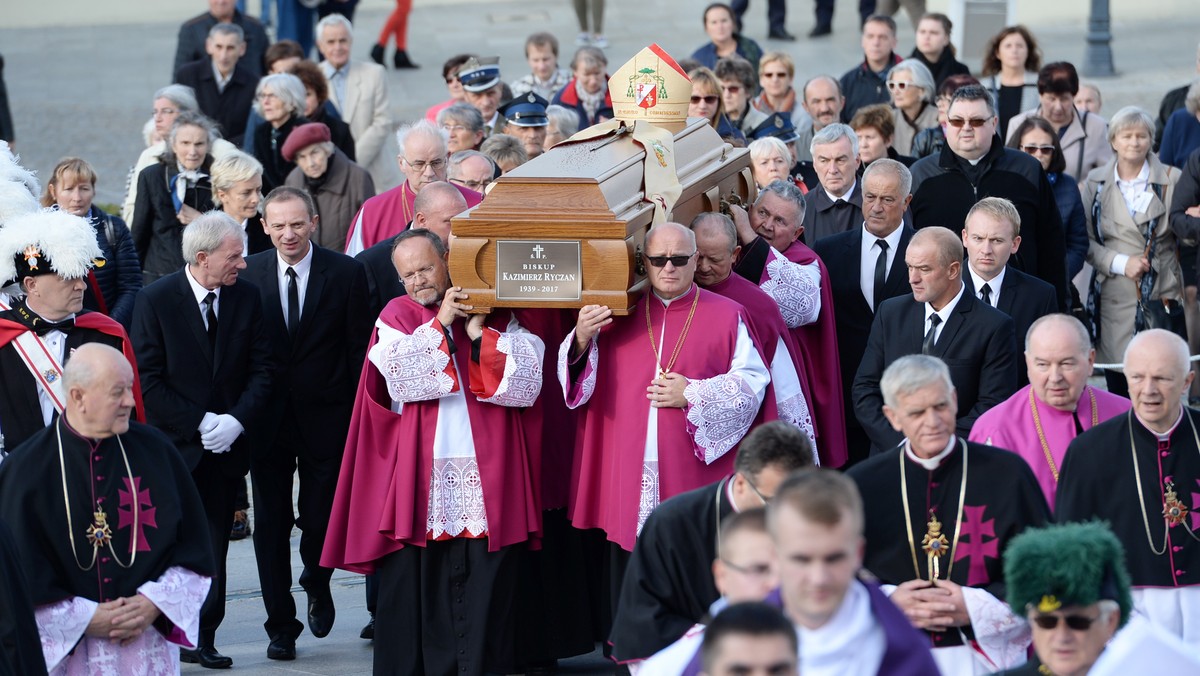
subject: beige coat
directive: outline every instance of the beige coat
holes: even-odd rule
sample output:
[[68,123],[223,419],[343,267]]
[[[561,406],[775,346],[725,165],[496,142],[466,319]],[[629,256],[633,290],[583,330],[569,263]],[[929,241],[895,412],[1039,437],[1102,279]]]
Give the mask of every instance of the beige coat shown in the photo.
[[908,156],[912,155],[912,146],[914,138],[919,131],[939,126],[937,105],[928,102],[913,123],[909,122],[902,111],[897,108],[893,108],[893,117],[895,129],[891,145],[899,155]]
[[383,192],[397,186],[403,178],[400,173],[397,158],[398,154],[393,125],[389,109],[390,104],[387,89],[386,72],[381,65],[351,60],[349,67],[342,106],[338,106],[334,85],[330,83],[330,99],[338,110],[342,118],[350,127],[355,143],[356,162],[370,173],[377,191]]
[[[1099,115],[1081,112],[1076,108],[1076,114],[1060,138],[1060,143],[1066,164],[1065,173],[1077,178],[1087,175],[1090,171],[1107,163],[1113,156],[1112,147],[1108,140],[1108,125],[1106,120]],[[1013,117],[1009,124],[1007,141],[1011,141],[1016,130],[1026,118],[1036,115],[1044,117],[1039,106],[1021,113]]]
[[[1090,172],[1082,188],[1082,197],[1090,242],[1086,260],[1096,269],[1101,285],[1100,317],[1101,334],[1097,350],[1097,361],[1108,363],[1121,361],[1125,347],[1133,336],[1138,284],[1122,274],[1114,275],[1109,271],[1118,253],[1133,256],[1141,255],[1146,247],[1145,230],[1148,223],[1155,218],[1155,257],[1151,265],[1158,274],[1152,298],[1182,300],[1183,287],[1177,240],[1170,227],[1167,207],[1171,202],[1174,187],[1180,175],[1179,171],[1161,163],[1151,152],[1149,182],[1158,186],[1162,196],[1153,195],[1145,212],[1131,216],[1121,193],[1115,182],[1115,158]],[[1096,240],[1093,222],[1093,206],[1098,191],[1100,212],[1100,230],[1104,240],[1103,246]]]

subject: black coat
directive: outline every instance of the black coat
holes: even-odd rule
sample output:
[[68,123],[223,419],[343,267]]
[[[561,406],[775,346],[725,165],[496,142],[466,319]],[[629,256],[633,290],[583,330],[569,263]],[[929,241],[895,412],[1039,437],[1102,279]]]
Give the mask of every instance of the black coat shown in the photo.
[[349,125],[341,119],[332,103],[327,101],[322,105],[317,107],[310,119],[311,122],[319,122],[326,125],[330,130],[331,142],[352,161],[356,161],[355,148],[355,142]]
[[[820,240],[813,247],[828,271],[835,309],[836,333],[846,411],[853,411],[852,384],[867,346],[875,314],[874,309],[868,305],[862,293],[860,283],[863,228],[861,227]],[[914,232],[909,226],[901,225],[902,232],[884,288],[884,298],[875,300],[877,305],[883,300],[911,293],[905,262],[905,252]],[[858,426],[855,417],[847,416],[847,426]]]
[[[1020,354],[1023,350],[1024,341],[1030,327],[1039,318],[1057,311],[1054,289],[1041,280],[1008,266],[1005,273],[996,308],[1013,319],[1014,325],[1014,337],[1018,346],[1017,367],[1017,388],[1023,387],[1028,382],[1027,366]],[[963,279],[967,293],[976,294],[973,277],[964,271]]]
[[393,236],[370,247],[359,253],[355,258],[365,266],[370,304],[369,309],[373,318],[377,317],[385,306],[394,298],[407,294],[392,261],[391,254],[396,236]]
[[[258,290],[253,284],[241,280],[221,288],[217,305],[218,330],[215,348],[211,348],[199,305],[182,268],[142,289],[135,305],[132,335],[148,422],[165,433],[193,472],[200,463],[212,463],[216,471],[229,478],[243,477],[249,469],[250,449],[260,431],[268,402],[274,368]],[[198,428],[206,412],[233,415],[245,429],[227,453],[215,454],[204,450]]]
[[281,298],[278,280],[279,258],[274,249],[250,256],[243,277],[258,288],[264,315],[264,329],[272,351],[276,368],[261,449],[268,449],[280,424],[298,427],[297,437],[304,440],[308,450],[313,456],[323,458],[340,457],[343,452],[358,380],[375,316],[369,314],[365,272],[361,264],[350,257],[315,246],[295,340],[289,336],[284,316],[285,296]]
[[[118,322],[128,331],[131,325],[133,308],[137,293],[143,286],[142,268],[129,230],[119,217],[108,215],[93,204],[87,218],[96,231],[97,240],[105,260],[105,266],[92,268],[108,316]],[[90,282],[84,296],[84,309],[101,311],[100,304]]]
[[[187,21],[181,26],[178,36],[177,50],[171,72],[176,73],[184,64],[207,58],[205,45],[209,30],[219,22],[212,14],[206,12]],[[232,22],[243,29],[247,51],[239,61],[257,78],[265,74],[265,54],[270,42],[262,22],[239,11],[235,10]]]
[[1067,287],[1065,234],[1051,186],[1039,162],[1033,157],[1018,150],[1005,148],[998,138],[993,138],[991,147],[977,166],[978,176],[973,182],[963,168],[964,163],[947,144],[939,155],[922,158],[912,166],[912,201],[910,206],[915,229],[940,225],[962,233],[968,211],[982,198],[992,196],[1005,198],[1013,202],[1021,218],[1022,245],[1010,262],[1013,266],[1049,283],[1056,291],[1058,308],[1066,310],[1070,296]]
[[[967,436],[976,418],[990,408],[1006,400],[1016,389],[1016,365],[1017,353],[1012,318],[978,300],[965,290],[943,328],[931,354],[946,362],[956,389],[958,407],[957,430],[962,437]],[[863,358],[854,380],[853,395],[856,416],[872,441],[872,455],[893,447],[903,438],[884,417],[880,381],[885,368],[902,356],[921,353],[926,325],[924,303],[918,302],[910,294],[885,301],[878,308]]]
[[947,78],[953,75],[970,75],[970,68],[957,60],[952,52],[954,48],[947,46],[943,51],[937,62],[932,63],[915,47],[909,57],[919,61],[929,69],[934,79],[935,89],[939,88]]
[[[157,278],[178,270],[183,266],[182,245],[182,233],[185,226],[178,220],[170,187],[170,180],[179,173],[177,166],[161,161],[145,168],[138,176],[137,199],[130,228],[138,258],[142,263],[142,268],[149,278]],[[213,210],[211,182],[205,177],[186,193],[184,203],[202,213]],[[207,156],[200,170],[207,175],[211,172],[212,156]]]
[[218,124],[223,137],[235,145],[241,146],[246,128],[249,112],[253,105],[258,79],[254,73],[240,62],[235,67],[230,80],[223,91],[219,90],[213,70],[211,59],[207,58],[183,65],[175,74],[175,82],[192,87],[195,92],[200,111]]
[[282,151],[285,141],[295,127],[309,122],[305,117],[294,114],[277,129],[269,123],[261,123],[253,130],[253,155],[263,165],[262,192],[265,196],[275,188],[283,185],[288,175],[296,166],[294,162],[289,162],[283,158]]

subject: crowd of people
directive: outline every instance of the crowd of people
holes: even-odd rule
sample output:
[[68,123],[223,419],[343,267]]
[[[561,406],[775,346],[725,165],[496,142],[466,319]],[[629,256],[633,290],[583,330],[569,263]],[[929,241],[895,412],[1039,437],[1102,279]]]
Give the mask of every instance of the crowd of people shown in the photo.
[[[951,21],[918,1],[861,3],[863,61],[843,73],[800,72],[788,51],[765,51],[739,28],[748,2],[709,5],[701,16],[709,42],[677,62],[656,46],[655,88],[644,91],[613,78],[602,27],[604,1],[574,2],[581,30],[566,69],[554,34],[534,31],[524,43],[529,72],[506,80],[496,56],[462,53],[441,68],[449,98],[413,122],[392,120],[384,61],[411,70],[406,37],[411,0],[401,0],[370,51],[354,45],[354,0],[279,3],[272,33],[231,0],[208,0],[209,10],[181,26],[173,79],[156,91],[118,215],[95,205],[97,173],[84,157],[64,157],[40,182],[0,140],[0,432],[0,674],[169,674],[183,661],[218,670],[235,666],[216,644],[225,613],[228,543],[253,531],[268,659],[296,661],[298,636],[328,637],[337,616],[329,581],[336,568],[367,575],[361,636],[373,642],[374,674],[553,674],[558,660],[602,650],[620,674],[1107,674],[1200,669],[1188,646],[1200,641],[1200,439],[1192,356],[1200,345],[1196,239],[1200,238],[1200,84],[1169,92],[1156,116],[1134,105],[1104,117],[1100,91],[1066,62],[1043,63],[1034,33],[1015,25],[993,36],[976,79],[950,46]],[[646,289],[632,308],[478,309],[450,268],[454,218],[505,188],[501,177],[598,124],[627,129],[666,166],[670,149],[648,141],[640,114],[669,93],[713,142],[745,148],[754,198],[679,224],[662,208],[633,257]],[[913,18],[916,47],[907,59],[896,54],[898,4]],[[304,606],[292,595],[292,528],[298,528]],[[768,38],[787,42],[782,2],[770,2]],[[829,34],[832,3],[818,2],[814,39]]]

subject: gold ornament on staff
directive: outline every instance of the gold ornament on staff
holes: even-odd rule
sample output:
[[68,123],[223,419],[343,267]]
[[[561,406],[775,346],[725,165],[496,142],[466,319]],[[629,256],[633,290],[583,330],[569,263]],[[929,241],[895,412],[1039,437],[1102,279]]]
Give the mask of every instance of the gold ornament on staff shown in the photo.
[[1173,526],[1184,522],[1189,510],[1178,498],[1172,481],[1166,481],[1165,486],[1163,516],[1168,523]]
[[922,549],[927,555],[927,566],[931,583],[938,578],[940,573],[939,559],[946,554],[949,543],[942,531],[942,525],[935,514],[931,512],[929,521],[927,525],[927,531],[922,540]]

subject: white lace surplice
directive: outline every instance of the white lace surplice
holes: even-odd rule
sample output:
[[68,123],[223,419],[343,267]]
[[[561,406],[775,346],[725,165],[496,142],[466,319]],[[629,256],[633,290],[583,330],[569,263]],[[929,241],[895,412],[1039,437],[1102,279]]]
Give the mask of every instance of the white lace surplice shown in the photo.
[[813,323],[818,319],[821,308],[821,298],[820,289],[821,277],[819,265],[815,262],[805,265],[794,263],[772,248],[765,269],[766,278],[759,287],[776,302],[788,327],[793,328]]
[[[446,338],[434,320],[407,334],[378,322],[378,342],[367,355],[384,377],[397,412],[404,403],[438,399],[438,411],[433,444],[433,461],[430,479],[427,529],[430,537],[469,535],[477,538],[487,532],[488,526],[482,485],[466,397],[472,396],[460,382],[461,377],[447,353],[442,348]],[[544,345],[540,339],[527,331],[512,319],[502,334],[488,327],[484,329],[497,334],[496,349],[505,356],[503,374],[494,393],[481,401],[496,405],[516,407],[530,406],[540,393]],[[469,345],[457,349],[470,349]]]
[[143,584],[137,591],[149,599],[172,624],[172,631],[166,637],[152,626],[126,647],[109,639],[85,637],[84,633],[99,604],[83,597],[73,597],[54,604],[38,607],[35,612],[44,658],[52,676],[154,676],[179,673],[179,645],[194,647],[198,641],[200,610],[212,580],[181,567],[171,567],[157,580]]
[[812,452],[814,464],[820,467],[817,445],[810,407],[804,395],[796,368],[796,363],[782,336],[777,339],[777,344],[770,367],[771,381],[776,399],[776,406],[779,419],[794,425],[803,431],[809,438],[812,444]]

